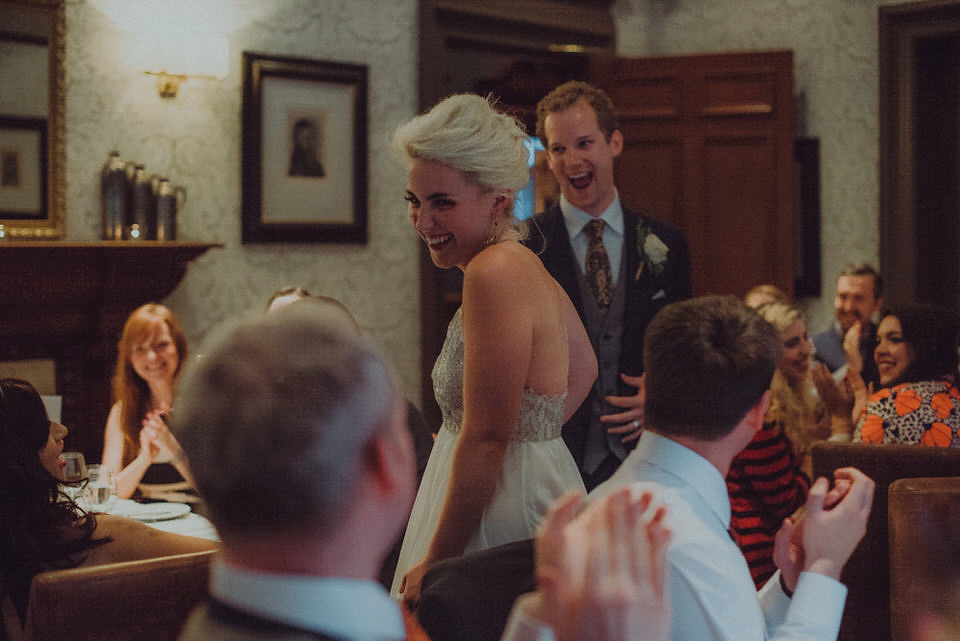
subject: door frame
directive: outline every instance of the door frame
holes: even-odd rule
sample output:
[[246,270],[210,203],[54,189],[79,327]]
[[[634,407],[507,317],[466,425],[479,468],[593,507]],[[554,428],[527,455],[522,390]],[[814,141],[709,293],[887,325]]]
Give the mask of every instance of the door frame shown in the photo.
[[916,225],[917,221],[915,166],[916,157],[914,123],[917,109],[915,69],[917,44],[920,40],[939,36],[960,35],[960,0],[929,0],[931,1],[879,7],[879,163],[880,167],[879,200],[880,263],[887,289],[903,302],[917,300],[918,261]]

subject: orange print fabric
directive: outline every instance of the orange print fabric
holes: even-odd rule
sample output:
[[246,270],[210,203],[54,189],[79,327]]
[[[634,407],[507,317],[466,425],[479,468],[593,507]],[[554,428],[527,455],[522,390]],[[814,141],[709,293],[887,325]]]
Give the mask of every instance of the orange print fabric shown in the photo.
[[949,447],[953,436],[951,428],[947,425],[941,422],[934,422],[924,432],[921,442],[922,445],[933,447]]
[[954,408],[954,404],[948,393],[938,393],[933,396],[931,404],[938,418],[945,419],[949,417]]
[[894,401],[895,409],[898,416],[902,417],[918,409],[922,403],[922,399],[915,389],[904,389],[899,391]]
[[881,416],[874,414],[867,415],[861,431],[861,437],[863,442],[868,443],[882,443],[884,435],[884,423]]

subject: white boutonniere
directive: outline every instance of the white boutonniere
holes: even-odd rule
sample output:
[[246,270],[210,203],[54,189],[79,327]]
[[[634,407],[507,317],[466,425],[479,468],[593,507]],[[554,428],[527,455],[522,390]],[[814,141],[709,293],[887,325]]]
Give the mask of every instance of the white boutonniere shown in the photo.
[[637,229],[637,247],[639,258],[639,264],[635,276],[635,280],[639,279],[646,268],[654,275],[660,274],[664,270],[667,260],[669,249],[657,235],[651,232],[647,225],[640,223]]

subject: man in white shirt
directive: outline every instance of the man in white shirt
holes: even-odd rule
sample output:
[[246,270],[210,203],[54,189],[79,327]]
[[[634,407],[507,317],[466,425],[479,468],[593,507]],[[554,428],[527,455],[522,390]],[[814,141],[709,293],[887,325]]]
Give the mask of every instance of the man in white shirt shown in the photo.
[[173,421],[211,518],[223,541],[222,551],[212,568],[209,602],[194,612],[180,638],[185,641],[216,641],[220,639],[279,639],[396,640],[426,637],[376,580],[382,562],[406,521],[415,491],[415,454],[405,423],[407,408],[379,351],[360,337],[350,318],[339,307],[306,298],[275,313],[241,320],[206,349],[182,382]]
[[[786,522],[778,535],[775,557],[781,570],[757,593],[744,558],[729,532],[730,506],[724,479],[731,462],[762,426],[769,399],[769,385],[780,355],[779,333],[751,309],[732,297],[707,297],[671,304],[662,310],[646,329],[644,382],[646,429],[637,446],[611,478],[590,495],[593,500],[624,486],[652,490],[668,511],[666,524],[674,534],[667,551],[669,596],[672,612],[669,638],[674,641],[836,640],[847,590],[838,580],[843,566],[864,534],[875,484],[853,467],[838,470],[833,485],[822,477],[812,486],[803,516]],[[550,639],[550,634],[535,622],[536,610],[516,607],[507,630],[511,639]]]

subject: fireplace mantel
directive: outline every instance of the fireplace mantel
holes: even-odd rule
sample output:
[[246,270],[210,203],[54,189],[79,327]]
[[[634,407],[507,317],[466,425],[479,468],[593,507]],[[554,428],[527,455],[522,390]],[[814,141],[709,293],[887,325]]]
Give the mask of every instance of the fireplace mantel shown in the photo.
[[85,452],[90,461],[99,460],[103,426],[110,400],[109,386],[119,333],[128,314],[142,303],[159,300],[171,293],[186,273],[189,262],[209,249],[223,246],[215,243],[135,241],[78,242],[10,241],[0,242],[0,361],[49,358],[56,362],[57,392],[63,396],[63,422],[73,429],[67,445]]

